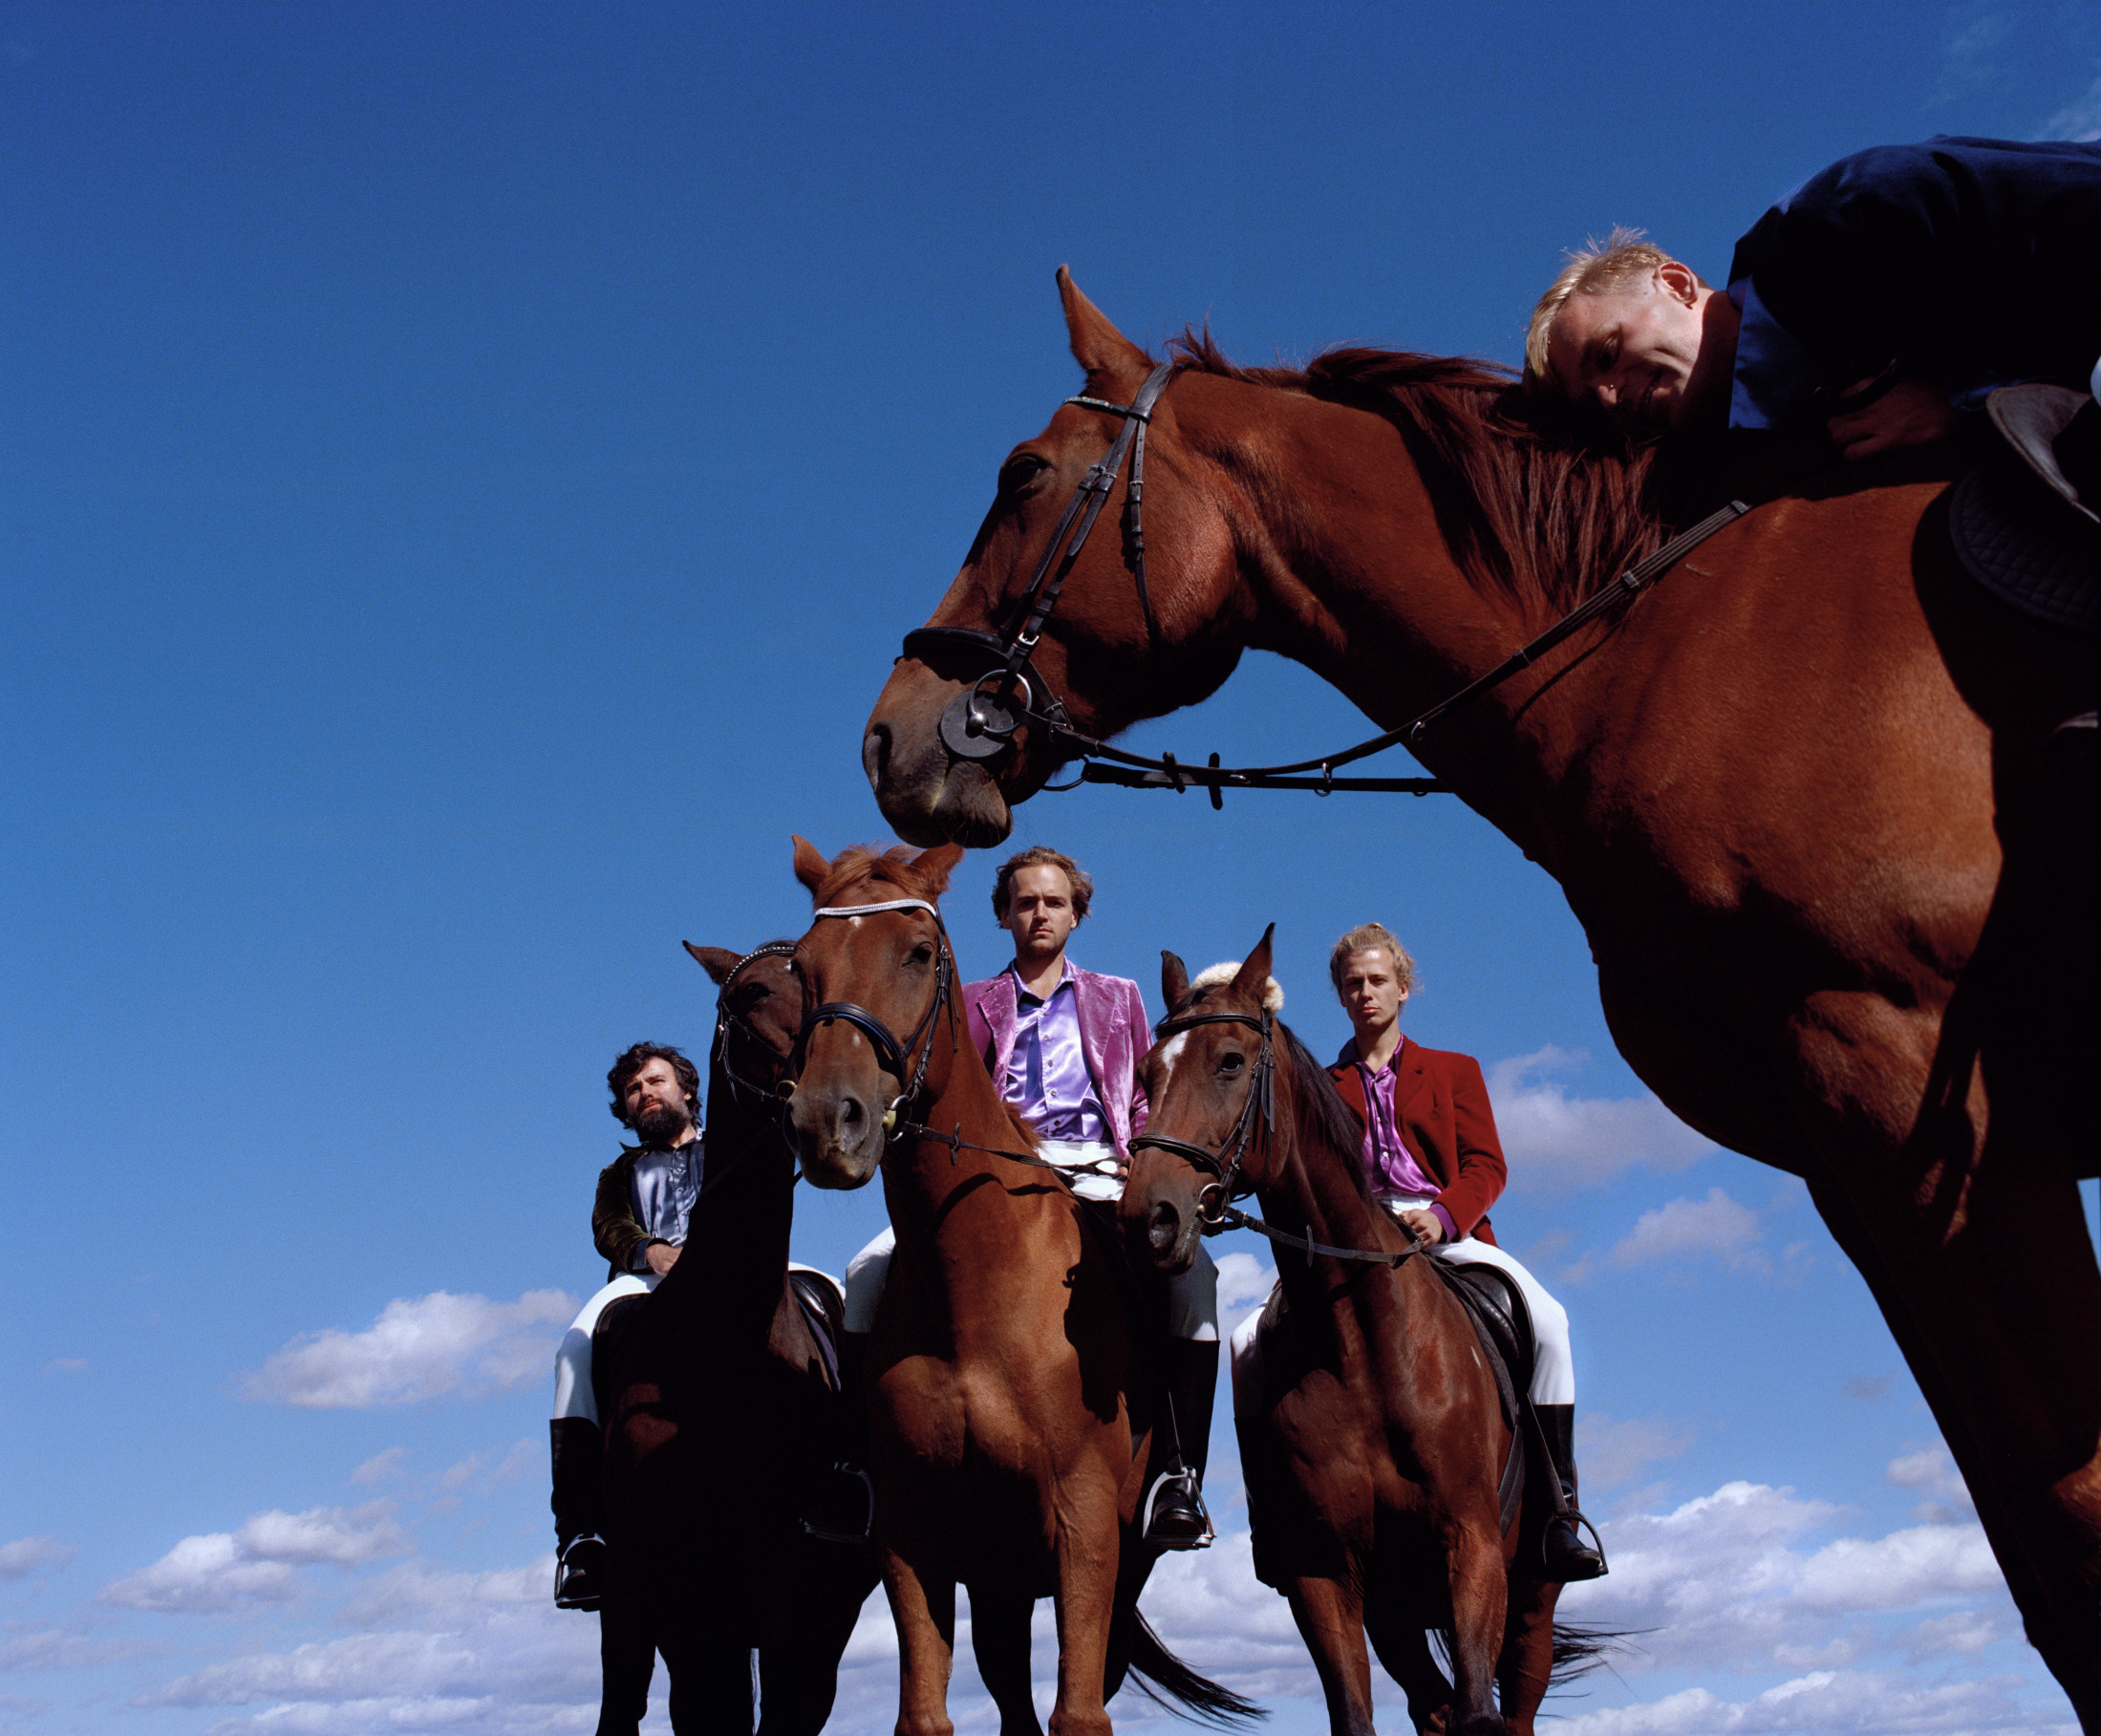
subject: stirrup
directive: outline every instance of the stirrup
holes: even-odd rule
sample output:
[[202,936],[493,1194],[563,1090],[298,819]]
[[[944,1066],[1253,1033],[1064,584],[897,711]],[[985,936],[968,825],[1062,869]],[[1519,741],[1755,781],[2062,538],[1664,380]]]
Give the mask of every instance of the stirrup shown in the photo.
[[569,1539],[559,1551],[555,1576],[554,1600],[556,1607],[590,1612],[601,1608],[607,1544],[597,1533],[590,1532]]
[[[1200,1481],[1195,1471],[1186,1467],[1164,1471],[1155,1479],[1144,1506],[1140,1533],[1141,1539],[1167,1550],[1196,1550],[1210,1547],[1215,1538],[1215,1532],[1202,1496]],[[1176,1497],[1175,1504],[1194,1512],[1201,1525],[1201,1531],[1155,1535],[1154,1525],[1164,1500]]]
[[1558,1583],[1576,1583],[1608,1576],[1610,1571],[1599,1535],[1592,1523],[1574,1503],[1549,1515],[1541,1533],[1540,1542],[1542,1571],[1553,1575],[1556,1571],[1547,1559],[1547,1537],[1555,1525],[1561,1523],[1568,1525],[1578,1545],[1582,1543],[1582,1532],[1589,1532],[1591,1551],[1596,1556],[1598,1564],[1597,1572],[1559,1577]]
[[820,1513],[815,1519],[806,1512],[801,1523],[804,1534],[828,1542],[858,1546],[867,1545],[871,1539],[874,1497],[871,1476],[865,1468],[837,1462],[826,1474],[826,1479],[842,1479],[858,1484],[861,1502],[858,1530],[850,1524],[833,1524],[831,1520],[845,1516],[837,1513]]

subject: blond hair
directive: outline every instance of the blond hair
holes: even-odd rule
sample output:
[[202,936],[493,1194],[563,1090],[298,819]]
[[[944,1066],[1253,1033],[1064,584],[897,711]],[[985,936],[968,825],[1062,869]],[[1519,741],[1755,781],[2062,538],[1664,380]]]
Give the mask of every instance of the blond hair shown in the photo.
[[1393,963],[1397,982],[1404,995],[1411,993],[1415,983],[1415,960],[1383,925],[1375,921],[1359,925],[1342,934],[1332,948],[1329,967],[1332,983],[1340,999],[1343,991],[1343,978],[1348,960],[1353,954],[1378,950],[1386,950]]
[[1553,321],[1572,295],[1603,296],[1628,288],[1674,260],[1646,239],[1640,229],[1617,225],[1602,243],[1591,237],[1581,248],[1567,253],[1564,267],[1536,304],[1530,320],[1525,342],[1525,378],[1534,389],[1548,378],[1548,337]]

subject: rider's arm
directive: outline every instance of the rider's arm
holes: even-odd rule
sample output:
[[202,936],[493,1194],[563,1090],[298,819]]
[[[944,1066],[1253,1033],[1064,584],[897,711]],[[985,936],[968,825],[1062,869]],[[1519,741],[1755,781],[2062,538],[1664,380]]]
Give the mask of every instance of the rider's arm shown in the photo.
[[1143,1132],[1148,1120],[1149,1104],[1143,1084],[1136,1079],[1135,1062],[1147,1053],[1149,1046],[1150,1026],[1146,1015],[1143,994],[1135,983],[1130,983],[1128,999],[1129,1043],[1133,1065],[1133,1073],[1129,1109],[1129,1129],[1133,1137]]
[[631,1179],[632,1164],[625,1158],[604,1168],[599,1178],[592,1217],[593,1239],[599,1253],[618,1272],[647,1271],[646,1249],[654,1240],[634,1215]]
[[1485,1082],[1477,1061],[1470,1057],[1453,1054],[1448,1059],[1456,1145],[1451,1177],[1432,1206],[1450,1217],[1456,1238],[1469,1235],[1502,1192],[1507,1179],[1507,1168]]

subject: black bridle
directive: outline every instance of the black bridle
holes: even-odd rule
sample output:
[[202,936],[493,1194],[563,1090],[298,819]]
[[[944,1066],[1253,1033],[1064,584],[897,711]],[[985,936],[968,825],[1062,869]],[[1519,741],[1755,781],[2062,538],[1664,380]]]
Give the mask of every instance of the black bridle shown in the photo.
[[1217,1153],[1190,1142],[1147,1132],[1128,1141],[1130,1152],[1148,1147],[1166,1151],[1215,1178],[1198,1191],[1196,1220],[1201,1233],[1211,1236],[1231,1229],[1244,1229],[1313,1256],[1397,1268],[1428,1246],[1418,1242],[1401,1251],[1345,1248],[1318,1242],[1307,1232],[1287,1232],[1234,1208],[1233,1202],[1256,1190],[1254,1184],[1245,1182],[1242,1173],[1259,1118],[1266,1145],[1275,1149],[1275,1075],[1273,1017],[1266,1007],[1259,1017],[1232,1011],[1194,1013],[1165,1018],[1153,1029],[1160,1040],[1204,1024],[1237,1023],[1259,1032],[1262,1043],[1247,1095],[1233,1126]]
[[[909,910],[923,911],[933,916],[937,933],[934,991],[926,1011],[908,1038],[900,1041],[879,1017],[853,1002],[826,1002],[808,1011],[803,1019],[790,1059],[790,1072],[798,1078],[805,1061],[808,1038],[817,1027],[842,1021],[860,1031],[875,1049],[880,1069],[898,1079],[901,1088],[883,1115],[886,1142],[895,1140],[901,1130],[901,1111],[916,1097],[924,1083],[933,1050],[932,1029],[949,1000],[954,972],[950,945],[938,910],[930,901],[909,898],[858,906],[825,907],[814,911],[817,919],[844,919]],[[913,1050],[919,1051],[916,1064],[911,1061]]]
[[1129,1151],[1149,1147],[1167,1151],[1215,1178],[1199,1191],[1197,1211],[1200,1227],[1210,1233],[1226,1225],[1225,1211],[1233,1201],[1254,1191],[1254,1183],[1243,1184],[1242,1173],[1259,1119],[1266,1141],[1273,1141],[1275,1125],[1273,1018],[1266,1008],[1259,1016],[1229,1011],[1192,1013],[1162,1019],[1153,1030],[1159,1040],[1206,1024],[1235,1023],[1258,1032],[1260,1048],[1241,1109],[1220,1150],[1215,1153],[1192,1143],[1147,1132],[1128,1141]]
[[758,1104],[771,1104],[777,1102],[773,1082],[759,1083],[740,1075],[731,1059],[730,1042],[732,1036],[740,1036],[778,1061],[785,1059],[729,1003],[731,995],[742,971],[761,958],[793,956],[795,942],[780,941],[766,944],[740,957],[725,975],[718,993],[716,1028],[711,1047],[711,1066],[719,1066],[735,1099],[748,1094]]
[[1335,769],[1405,742],[1412,748],[1435,723],[1511,678],[1584,626],[1651,586],[1697,546],[1750,509],[1735,500],[1671,539],[1609,583],[1490,671],[1405,723],[1326,756],[1270,766],[1227,768],[1215,752],[1202,767],[1166,752],[1157,758],[1130,753],[1076,730],[1065,703],[1034,668],[1032,654],[1128,455],[1131,468],[1124,517],[1126,549],[1150,647],[1158,643],[1158,627],[1147,583],[1141,511],[1147,428],[1176,366],[1170,362],[1153,369],[1128,406],[1080,395],[1062,401],[1124,419],[1112,445],[1077,485],[1042,551],[1028,586],[998,631],[930,624],[906,633],[901,655],[928,660],[928,654],[991,653],[998,661],[946,706],[937,724],[943,743],[957,760],[987,761],[1006,751],[1024,721],[1071,748],[1083,762],[1078,779],[1045,789],[1068,789],[1084,782],[1157,788],[1206,787],[1213,808],[1222,807],[1223,788],[1287,788],[1423,794],[1450,792],[1450,786],[1432,778],[1336,778]]

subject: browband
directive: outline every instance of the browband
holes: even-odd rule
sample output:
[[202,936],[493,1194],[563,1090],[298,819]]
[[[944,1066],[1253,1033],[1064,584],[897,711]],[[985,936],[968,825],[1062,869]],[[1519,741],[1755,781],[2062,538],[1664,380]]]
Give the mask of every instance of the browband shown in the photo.
[[859,906],[820,908],[813,912],[816,918],[847,918],[889,911],[911,910],[924,911],[939,919],[939,913],[935,905],[924,900],[908,898]]

